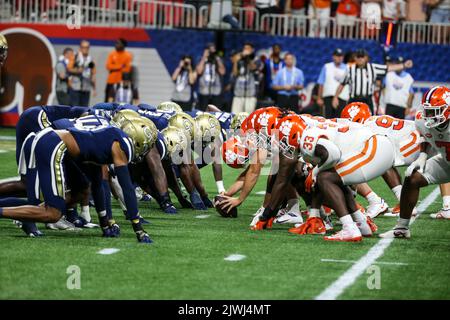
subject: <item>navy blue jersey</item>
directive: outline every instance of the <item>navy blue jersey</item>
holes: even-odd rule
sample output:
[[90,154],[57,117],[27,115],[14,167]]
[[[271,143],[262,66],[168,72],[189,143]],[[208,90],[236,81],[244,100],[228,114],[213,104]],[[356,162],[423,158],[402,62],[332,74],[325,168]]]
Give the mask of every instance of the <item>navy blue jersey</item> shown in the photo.
[[44,111],[46,114],[48,119],[51,123],[56,120],[64,118],[76,118],[80,117],[83,113],[85,113],[89,112],[89,108],[84,107],[70,106],[50,105],[52,106],[43,106],[41,107]]
[[157,108],[154,106],[153,106],[146,104],[142,103],[137,106],[140,110],[149,111],[157,111]]
[[168,127],[170,117],[176,113],[174,113],[157,111],[141,110],[137,112],[142,116],[147,118],[153,122],[159,131],[161,131],[167,127]]
[[83,117],[72,119],[60,119],[53,122],[52,127],[56,129],[65,129],[73,127],[83,130],[92,130],[97,129],[101,127],[105,127],[109,126],[109,119],[101,116],[93,115],[89,115]]
[[109,164],[113,163],[112,154],[112,146],[115,141],[119,142],[122,149],[125,153],[129,162],[133,159],[133,149],[132,142],[124,132],[116,127],[109,126],[107,127],[102,127],[91,130],[84,130],[74,127],[67,129],[74,137],[80,149],[80,157],[76,160],[80,161],[93,162],[97,164]]
[[214,115],[219,122],[221,126],[222,130],[224,130],[226,131],[230,129],[231,123],[232,120],[234,115],[233,113],[223,112],[210,112],[210,114]]

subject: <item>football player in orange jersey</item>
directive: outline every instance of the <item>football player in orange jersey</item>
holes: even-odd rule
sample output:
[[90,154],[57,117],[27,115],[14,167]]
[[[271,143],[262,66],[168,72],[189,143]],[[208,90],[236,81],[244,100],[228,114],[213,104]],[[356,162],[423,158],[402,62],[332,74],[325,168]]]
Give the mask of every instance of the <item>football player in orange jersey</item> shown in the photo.
[[[405,173],[406,176],[401,195],[400,204],[400,217],[394,229],[380,235],[380,237],[389,238],[410,238],[411,234],[409,229],[409,225],[413,209],[418,200],[420,189],[426,186],[434,184],[441,184],[450,182],[450,89],[443,86],[435,86],[425,93],[422,99],[422,105],[423,111],[419,111],[416,115],[415,121],[416,125],[424,140],[421,144],[421,151],[419,156],[408,168]],[[437,155],[431,156],[433,148]]]

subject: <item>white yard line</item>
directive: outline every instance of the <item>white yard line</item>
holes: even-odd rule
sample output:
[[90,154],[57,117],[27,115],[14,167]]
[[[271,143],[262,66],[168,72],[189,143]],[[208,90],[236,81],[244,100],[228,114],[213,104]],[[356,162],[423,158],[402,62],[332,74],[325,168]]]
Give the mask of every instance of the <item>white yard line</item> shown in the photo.
[[237,254],[232,254],[223,259],[226,261],[240,261],[246,258],[246,256],[245,255]]
[[103,255],[109,255],[114,254],[120,251],[120,249],[116,248],[105,248],[100,250],[96,253]]
[[[386,249],[390,246],[394,239],[387,239],[383,238],[376,244],[360,259],[334,282],[315,298],[315,300],[335,300],[349,287],[354,284],[358,277],[362,275],[368,267],[375,263],[376,260],[383,255]],[[440,192],[439,188],[436,188],[423,200],[417,208],[418,213],[416,218],[410,222],[412,223],[419,217],[421,213],[425,211],[436,199],[439,196]]]
[[[330,259],[321,259],[321,262],[341,263],[356,263],[357,261],[352,260],[348,260]],[[379,261],[381,262],[374,262],[374,264],[391,265],[404,265],[404,266],[408,265],[407,263],[397,262],[383,262]]]

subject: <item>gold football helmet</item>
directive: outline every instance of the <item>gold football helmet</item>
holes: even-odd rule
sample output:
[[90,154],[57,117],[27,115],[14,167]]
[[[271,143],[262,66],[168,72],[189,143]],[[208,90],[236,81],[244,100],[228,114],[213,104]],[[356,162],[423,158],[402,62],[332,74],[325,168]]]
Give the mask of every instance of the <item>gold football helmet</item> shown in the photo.
[[129,120],[136,119],[140,119],[141,117],[138,113],[132,110],[128,109],[124,109],[119,111],[114,115],[114,116],[112,120],[119,128],[122,128],[123,124],[127,122]]
[[182,130],[185,134],[190,140],[191,141],[193,141],[195,136],[198,134],[196,124],[194,120],[191,116],[186,113],[182,112],[180,112],[170,117],[169,121],[169,125],[176,127]]
[[163,136],[169,153],[171,157],[176,156],[182,156],[182,151],[188,149],[188,143],[184,131],[176,127],[172,126],[168,126],[168,127],[161,131]]
[[175,102],[167,101],[159,104],[157,107],[158,110],[170,112],[183,112],[182,108],[176,103]]
[[8,51],[8,45],[6,37],[4,35],[0,34],[0,66],[2,66],[6,60],[7,59]]
[[135,118],[130,120],[126,120],[123,124],[121,128],[128,136],[132,140],[134,147],[135,160],[139,160],[143,158],[154,145],[156,141],[157,137],[157,130],[155,125],[150,120],[142,118],[142,119]]
[[234,115],[231,121],[230,127],[233,131],[234,130],[240,129],[242,123],[249,115],[249,113],[245,112],[239,112]]
[[199,137],[203,142],[212,142],[216,139],[220,137],[221,132],[221,128],[220,124],[218,120],[214,115],[208,113],[204,113],[199,115],[195,118],[195,121],[198,129]]

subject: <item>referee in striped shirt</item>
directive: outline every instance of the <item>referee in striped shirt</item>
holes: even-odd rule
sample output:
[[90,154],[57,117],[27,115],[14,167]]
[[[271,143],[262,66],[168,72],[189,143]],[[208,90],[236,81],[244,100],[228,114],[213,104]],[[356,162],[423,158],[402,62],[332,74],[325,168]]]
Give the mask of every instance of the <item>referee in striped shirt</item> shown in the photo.
[[345,77],[337,89],[332,102],[333,108],[337,109],[339,105],[339,101],[338,98],[345,85],[349,85],[350,91],[350,99],[347,103],[356,102],[361,102],[366,103],[370,108],[373,115],[374,112],[373,101],[372,97],[375,90],[376,80],[380,80],[390,71],[399,71],[410,68],[413,66],[412,60],[408,60],[400,64],[390,64],[389,66],[385,65],[370,63],[367,51],[363,49],[358,49],[355,53],[356,59],[355,64],[350,66]]

